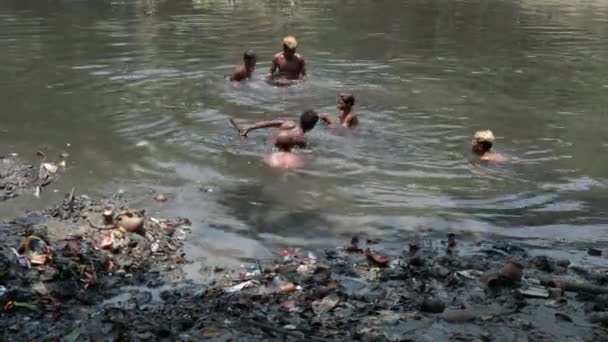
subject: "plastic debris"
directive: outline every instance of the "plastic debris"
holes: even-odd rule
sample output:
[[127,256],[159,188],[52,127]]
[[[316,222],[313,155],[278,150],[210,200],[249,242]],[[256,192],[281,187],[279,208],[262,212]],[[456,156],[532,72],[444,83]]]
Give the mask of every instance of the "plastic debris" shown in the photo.
[[119,228],[114,230],[113,230],[105,237],[103,239],[97,247],[99,249],[109,249],[113,251],[118,251],[127,246],[128,242],[126,234],[128,234],[124,228]]
[[224,288],[225,293],[234,293],[242,291],[244,289],[250,288],[254,287],[259,286],[259,282],[258,282],[254,280],[248,280],[232,287]]
[[262,272],[258,269],[255,270],[251,272],[241,272],[240,276],[241,278],[241,280],[249,280],[255,278],[261,277],[262,276]]
[[81,277],[80,279],[83,284],[85,289],[95,284],[97,279],[97,275],[94,268],[93,264],[89,264],[84,266],[81,272]]
[[42,168],[40,169],[49,174],[53,174],[57,173],[58,169],[58,167],[56,164],[50,163],[42,163],[41,167]]
[[477,279],[482,273],[478,271],[474,270],[464,270],[462,271],[457,271],[456,274],[465,278],[470,279]]
[[542,287],[530,287],[527,289],[519,289],[517,292],[525,297],[534,298],[545,298],[543,299],[549,298],[549,291]]
[[[25,255],[29,261],[30,265],[42,265],[47,263],[51,261],[52,257],[52,251],[45,241],[39,237],[34,235],[29,235],[23,243],[18,252],[19,255]],[[20,261],[21,266],[26,266],[22,261]],[[29,268],[29,264],[27,267]]]
[[287,249],[282,249],[279,254],[283,259],[285,261],[291,261],[297,258],[297,253],[295,249],[291,249],[285,248]]
[[364,252],[364,254],[367,258],[367,259],[378,266],[382,267],[386,267],[390,261],[391,260],[387,257],[383,255],[377,254],[372,252],[371,249],[367,248]]
[[314,313],[318,315],[321,315],[330,312],[339,302],[339,297],[335,294],[331,294],[320,300],[314,301],[312,304],[312,308]]
[[36,306],[32,304],[24,302],[13,301],[9,301],[4,305],[3,309],[6,311],[11,310],[17,308],[25,308],[34,311],[38,310]]
[[41,282],[38,282],[32,285],[32,292],[33,294],[41,297],[45,297],[49,295],[49,292],[45,285]]

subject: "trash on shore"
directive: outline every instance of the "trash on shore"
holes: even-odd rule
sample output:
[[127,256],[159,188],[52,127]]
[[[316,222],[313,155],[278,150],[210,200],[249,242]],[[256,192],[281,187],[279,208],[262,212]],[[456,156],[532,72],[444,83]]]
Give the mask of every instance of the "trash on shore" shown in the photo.
[[296,291],[298,288],[295,284],[290,282],[291,283],[287,283],[281,286],[280,287],[280,291],[286,293],[290,293]]
[[106,225],[113,225],[114,223],[114,210],[109,208],[107,208],[103,210],[102,215],[103,219],[103,223]]
[[259,282],[258,282],[254,280],[250,280],[241,283],[237,285],[226,288],[223,290],[227,293],[234,293],[239,292],[245,289],[259,286]]
[[364,252],[364,254],[367,258],[369,260],[376,265],[380,267],[385,267],[389,264],[390,260],[387,256],[382,255],[372,252],[370,248],[367,248]]
[[332,294],[325,297],[323,299],[312,302],[312,306],[313,312],[317,315],[321,315],[330,312],[339,302],[339,298],[336,294]]
[[97,280],[97,275],[95,271],[94,265],[90,263],[82,267],[81,276],[80,280],[84,285],[85,289],[93,285],[94,285]]
[[58,170],[58,166],[54,163],[42,162],[39,168],[38,177],[34,183],[35,188],[34,195],[36,197],[40,197],[41,189],[49,184],[53,181],[54,177]]
[[517,292],[525,297],[534,298],[543,298],[545,299],[550,297],[549,291],[548,291],[543,287],[535,286],[531,286],[526,289],[518,289]]
[[351,240],[350,244],[345,247],[345,250],[348,252],[354,253],[355,252],[362,252],[362,250],[359,246],[359,238],[356,236],[354,236]]
[[115,226],[124,228],[127,232],[134,232],[141,233],[143,228],[144,219],[143,212],[132,209],[126,209],[116,215],[115,220]]
[[[417,239],[411,252],[406,244],[401,253],[392,253],[390,258],[375,251],[392,250],[392,241],[367,241],[362,252],[357,238],[337,248],[311,251],[288,247],[268,259],[247,259],[239,269],[202,266],[214,278],[203,286],[188,281],[180,265],[188,262],[181,240],[191,224],[186,218],[164,219],[151,217],[138,210],[136,232],[130,232],[115,219],[128,208],[127,203],[110,201],[97,202],[71,193],[63,202],[42,213],[58,223],[51,225],[33,218],[0,225],[0,242],[6,255],[0,253],[0,308],[0,327],[16,340],[92,339],[150,340],[157,337],[182,340],[202,340],[206,335],[225,340],[390,341],[406,340],[453,341],[515,340],[519,336],[534,336],[543,341],[566,341],[571,335],[586,340],[606,340],[608,335],[600,325],[608,323],[607,274],[605,268],[581,265],[572,257],[572,262],[528,255],[523,247],[493,241],[476,244],[458,240],[458,251],[446,249],[445,239]],[[22,269],[17,264],[31,262],[25,247],[15,257],[9,249],[23,243],[23,227],[29,239],[28,249],[46,257],[43,246],[56,253],[50,260],[31,269]],[[108,230],[92,229],[85,223],[92,218],[104,223]],[[36,329],[28,329],[34,321]]]
[[129,241],[128,239],[127,232],[124,228],[120,227],[109,232],[101,241],[97,247],[99,249],[108,249],[117,252],[123,249],[127,246]]
[[25,256],[30,263],[22,266],[26,266],[26,268],[29,268],[29,264],[33,265],[44,265],[52,260],[52,251],[45,241],[39,237],[34,235],[29,235],[25,240],[19,249],[18,252],[20,256]]

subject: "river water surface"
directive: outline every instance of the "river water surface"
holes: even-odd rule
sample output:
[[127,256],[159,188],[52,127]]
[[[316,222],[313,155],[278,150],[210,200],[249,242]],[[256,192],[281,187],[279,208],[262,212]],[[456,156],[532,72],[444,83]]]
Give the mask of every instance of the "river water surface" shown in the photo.
[[[27,1],[5,0],[0,5],[0,154],[16,153],[33,162],[39,148],[54,156],[64,151],[70,152],[70,164],[64,175],[37,199],[30,195],[1,205],[0,214],[11,217],[27,208],[43,208],[73,187],[89,195],[104,195],[123,189],[127,196],[156,216],[186,216],[194,222],[190,251],[203,260],[231,260],[265,256],[278,245],[330,245],[356,234],[404,236],[420,230],[442,233],[451,230],[553,240],[595,240],[605,238],[608,228],[608,96],[608,1],[521,0],[517,1],[383,0],[379,1],[323,0]],[[335,112],[335,95],[341,90],[355,93],[361,125],[355,132],[338,134],[320,126],[312,132],[308,167],[299,174],[271,172],[261,164],[266,134],[261,131],[242,141],[228,123],[230,117],[243,124],[279,116],[296,116],[305,108]],[[282,36],[293,33],[299,40],[299,50],[308,60],[310,80],[301,86],[275,89],[262,81],[272,55],[279,50]],[[502,166],[471,164],[469,149],[473,131],[490,127],[498,137],[496,149],[513,157],[513,161]],[[248,47],[259,53],[256,79],[244,84],[231,84],[224,79]],[[159,191],[171,200],[161,206],[151,199]]]

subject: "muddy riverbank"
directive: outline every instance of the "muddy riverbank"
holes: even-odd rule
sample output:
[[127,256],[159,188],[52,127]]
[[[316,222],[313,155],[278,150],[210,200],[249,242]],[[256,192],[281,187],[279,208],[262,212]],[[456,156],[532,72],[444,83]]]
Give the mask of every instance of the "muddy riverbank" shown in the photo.
[[[191,224],[187,218],[157,218],[140,208],[130,208],[124,193],[98,200],[72,191],[63,201],[40,212],[30,212],[16,219],[3,219],[0,228],[0,324],[2,340],[110,341],[115,340],[216,340],[397,341],[603,341],[608,339],[608,268],[602,267],[602,250],[564,246],[562,255],[573,257],[554,257],[556,249],[546,249],[546,256],[517,241],[491,240],[470,241],[452,233],[442,239],[423,235],[401,238],[401,249],[386,249],[383,241],[356,237],[335,248],[323,250],[304,250],[286,246],[271,259],[252,261],[236,269],[213,269],[214,277],[203,284],[192,282],[185,277],[181,267],[190,262],[183,249]],[[30,183],[17,183],[16,192],[31,187]]]

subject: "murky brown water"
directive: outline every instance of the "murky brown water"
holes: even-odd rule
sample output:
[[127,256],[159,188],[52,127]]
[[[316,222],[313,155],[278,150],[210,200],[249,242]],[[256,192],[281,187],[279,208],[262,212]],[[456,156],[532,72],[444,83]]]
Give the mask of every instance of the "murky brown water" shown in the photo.
[[[70,152],[72,164],[64,177],[38,199],[29,196],[1,205],[0,214],[7,216],[54,201],[73,186],[89,194],[105,194],[123,188],[138,204],[160,211],[154,215],[187,216],[195,223],[192,250],[214,260],[263,256],[273,244],[315,245],[333,243],[359,231],[380,236],[427,228],[438,231],[454,229],[529,237],[577,240],[602,238],[607,233],[608,89],[608,2],[604,1],[366,1],[245,1],[3,1],[0,5],[0,125],[0,154],[17,153],[34,161],[34,151],[43,148],[53,156],[64,150]],[[286,114],[295,115],[309,106],[333,112],[336,92],[348,89],[355,94],[362,127],[355,133],[340,137],[320,127],[311,134],[310,165],[302,174],[276,174],[261,166],[265,134],[254,134],[246,142],[238,138],[226,119],[248,122]],[[281,36],[294,33],[309,64],[310,81],[300,87],[275,89],[262,82],[272,55],[279,50]],[[474,130],[491,127],[499,137],[496,148],[515,157],[514,162],[500,168],[470,164],[469,143]],[[259,56],[257,78],[248,84],[232,85],[224,79],[246,48],[254,48]],[[172,199],[163,207],[152,202],[153,193],[165,192]]]

